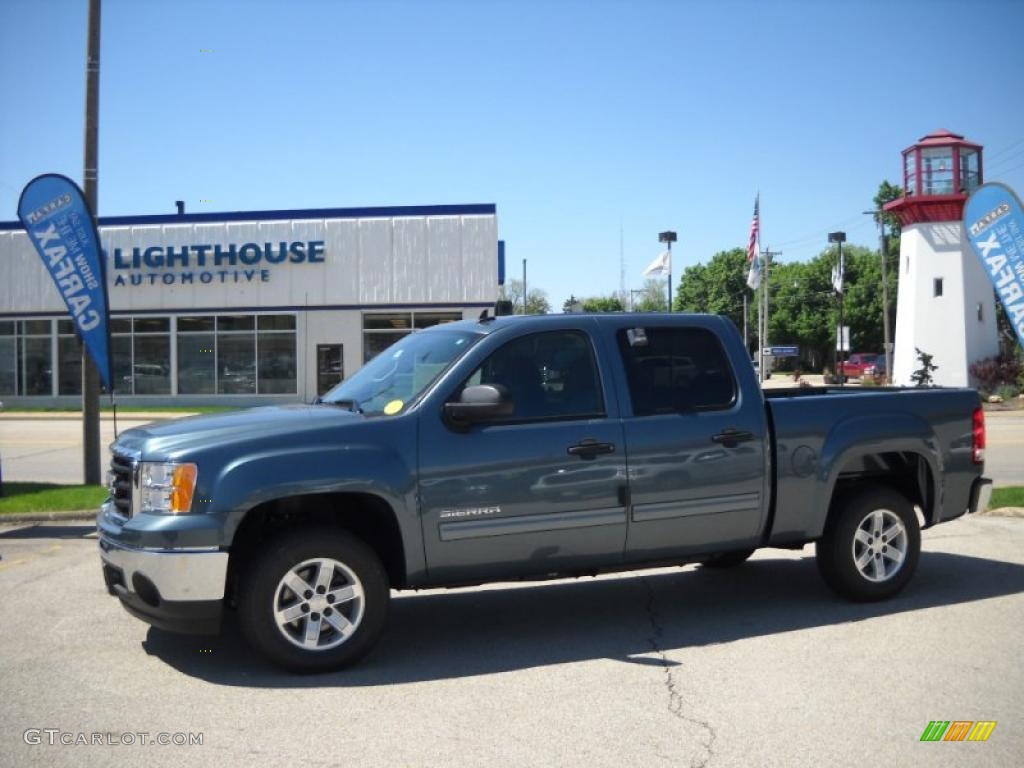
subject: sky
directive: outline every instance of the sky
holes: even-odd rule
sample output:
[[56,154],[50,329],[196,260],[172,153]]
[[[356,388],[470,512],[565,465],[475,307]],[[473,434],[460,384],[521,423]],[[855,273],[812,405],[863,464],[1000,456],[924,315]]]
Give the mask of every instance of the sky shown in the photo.
[[[761,193],[761,245],[782,252],[781,261],[808,260],[826,247],[827,232],[842,228],[851,243],[876,247],[877,231],[867,211],[882,179],[901,183],[901,151],[935,129],[948,128],[985,146],[985,180],[1003,181],[1024,195],[1024,45],[1024,3],[1019,0],[845,0],[680,1],[458,0],[315,2],[308,0],[104,0],[100,95],[99,216],[171,213],[180,198],[190,212],[495,202],[510,275],[518,277],[526,258],[528,286],[544,289],[557,312],[566,298],[606,295],[619,289],[623,261],[626,290],[643,286],[643,270],[660,252],[659,231],[676,230],[672,277],[721,250],[746,246],[755,194]],[[39,172],[60,172],[82,182],[87,0],[0,0],[0,221],[14,221],[20,189]]]

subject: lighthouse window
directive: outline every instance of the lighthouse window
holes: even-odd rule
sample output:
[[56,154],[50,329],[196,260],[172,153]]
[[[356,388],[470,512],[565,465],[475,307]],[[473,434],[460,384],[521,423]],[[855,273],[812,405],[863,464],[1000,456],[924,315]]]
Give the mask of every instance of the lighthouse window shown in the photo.
[[921,150],[922,168],[923,194],[930,195],[944,195],[953,193],[953,157],[951,148],[926,148]]
[[934,278],[934,296],[939,297],[943,296],[943,278]]
[[916,156],[914,152],[910,152],[906,157],[906,171],[905,188],[907,197],[913,195],[917,192]]
[[961,191],[965,194],[970,194],[979,186],[980,182],[979,155],[977,151],[965,149],[961,149],[960,154],[960,175]]

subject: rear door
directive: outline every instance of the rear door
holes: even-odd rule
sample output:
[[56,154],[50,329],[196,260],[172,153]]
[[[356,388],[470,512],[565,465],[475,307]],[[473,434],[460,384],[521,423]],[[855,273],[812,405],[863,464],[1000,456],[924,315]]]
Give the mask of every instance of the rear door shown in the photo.
[[490,348],[478,366],[446,399],[456,399],[463,386],[474,384],[499,384],[509,392],[516,407],[512,417],[459,431],[444,423],[441,407],[425,408],[419,424],[419,501],[430,581],[440,583],[554,573],[622,562],[626,531],[626,466],[622,428],[598,364],[591,335],[582,327],[567,327],[519,335]]
[[[741,548],[757,544],[767,508],[768,468],[766,424],[763,402],[749,366],[737,372],[730,363],[730,356],[744,360],[742,343],[732,326],[714,317],[686,319],[662,318],[638,323],[636,318],[623,318],[607,342],[614,346],[620,366],[623,418],[629,468],[630,506],[626,558],[633,562],[671,558],[694,553]],[[720,336],[731,331],[735,348],[727,351]]]

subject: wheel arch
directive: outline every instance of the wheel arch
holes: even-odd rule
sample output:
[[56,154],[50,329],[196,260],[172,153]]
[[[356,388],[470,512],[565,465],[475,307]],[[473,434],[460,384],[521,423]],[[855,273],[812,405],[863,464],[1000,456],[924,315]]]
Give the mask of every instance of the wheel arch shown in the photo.
[[395,510],[383,497],[367,492],[329,492],[303,494],[278,498],[262,502],[246,512],[233,535],[228,568],[228,590],[232,600],[245,567],[266,543],[282,533],[304,527],[325,525],[345,530],[364,541],[381,559],[391,587],[398,588],[406,585],[410,569],[406,554],[406,547]]

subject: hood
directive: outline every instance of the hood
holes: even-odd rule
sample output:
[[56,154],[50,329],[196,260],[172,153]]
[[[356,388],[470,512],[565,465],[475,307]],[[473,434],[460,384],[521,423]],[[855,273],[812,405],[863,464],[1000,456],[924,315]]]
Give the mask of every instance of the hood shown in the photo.
[[270,442],[289,436],[305,432],[360,422],[365,418],[347,409],[329,405],[296,405],[263,407],[156,422],[131,429],[122,433],[113,445],[121,451],[146,458],[173,458],[216,446],[258,438]]

